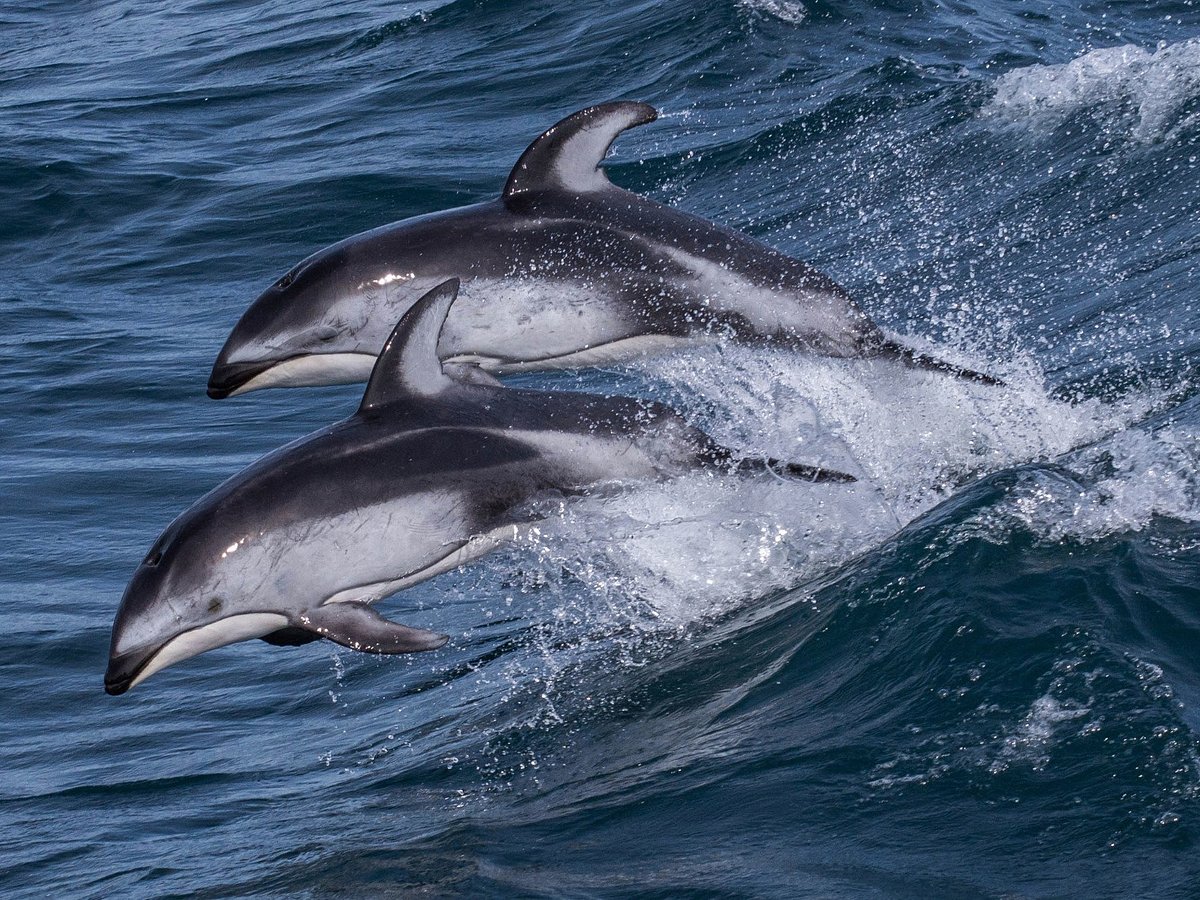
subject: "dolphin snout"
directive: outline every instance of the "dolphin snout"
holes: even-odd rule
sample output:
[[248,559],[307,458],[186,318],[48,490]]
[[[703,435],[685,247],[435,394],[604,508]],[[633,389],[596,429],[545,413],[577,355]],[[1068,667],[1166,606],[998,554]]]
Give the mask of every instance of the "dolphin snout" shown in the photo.
[[229,396],[259,375],[276,365],[278,360],[233,363],[223,362],[219,358],[214,366],[209,379],[207,389],[208,396],[213,399],[223,399]]
[[113,696],[118,696],[129,690],[135,680],[156,652],[158,648],[140,648],[129,652],[111,655],[104,677],[104,685],[106,693]]

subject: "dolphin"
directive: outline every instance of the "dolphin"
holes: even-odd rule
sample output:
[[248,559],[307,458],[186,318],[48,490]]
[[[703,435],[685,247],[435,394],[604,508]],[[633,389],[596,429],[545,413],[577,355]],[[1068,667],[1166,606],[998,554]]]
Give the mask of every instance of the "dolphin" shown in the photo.
[[407,219],[347,238],[304,259],[261,294],[238,321],[213,364],[207,394],[216,399],[268,387],[335,384],[365,380],[395,321],[425,292],[453,275],[463,279],[463,296],[446,323],[439,354],[447,361],[473,364],[496,374],[580,367],[621,361],[681,344],[727,337],[744,342],[765,341],[832,357],[895,357],[907,364],[991,384],[999,380],[916,352],[887,337],[836,282],[809,266],[735,230],[665,206],[613,185],[599,166],[619,133],[654,120],[658,112],[646,103],[619,101],[588,107],[562,120],[536,139],[518,159],[499,199]]
[[265,456],[200,499],[166,528],[129,581],[114,621],[105,691],[118,695],[163,668],[213,648],[256,637],[278,644],[298,644],[322,638],[363,652],[404,653],[437,649],[448,637],[392,622],[373,610],[371,603],[481,556],[533,517],[540,498],[580,493],[609,482],[668,477],[698,468],[777,473],[812,481],[854,481],[852,476],[814,466],[738,457],[664,405],[627,398],[506,388],[476,369],[441,364],[438,341],[459,287],[452,279],[430,291],[404,314],[379,355],[359,408],[352,416]]

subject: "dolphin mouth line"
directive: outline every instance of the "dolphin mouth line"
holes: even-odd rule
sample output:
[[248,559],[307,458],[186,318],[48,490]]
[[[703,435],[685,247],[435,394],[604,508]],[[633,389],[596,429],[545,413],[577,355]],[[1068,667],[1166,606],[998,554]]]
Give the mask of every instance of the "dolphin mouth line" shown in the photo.
[[273,367],[293,357],[283,359],[254,363],[226,364],[219,367],[222,374],[218,375],[218,367],[214,367],[207,386],[207,395],[213,399],[224,399],[234,394],[252,380]]
[[111,657],[104,678],[104,688],[106,693],[112,696],[118,696],[128,691],[161,648],[157,648],[151,652],[145,652],[131,651],[127,653]]
[[105,693],[114,696],[121,695],[158,671],[211,649],[262,636],[291,624],[287,616],[272,612],[240,613],[181,632],[157,646],[135,648],[122,654],[111,655],[104,679]]
[[208,383],[208,396],[213,399],[221,399],[269,387],[312,387],[359,382],[365,380],[373,369],[376,359],[375,355],[357,351],[315,353],[302,352],[264,362],[223,364],[215,365]]

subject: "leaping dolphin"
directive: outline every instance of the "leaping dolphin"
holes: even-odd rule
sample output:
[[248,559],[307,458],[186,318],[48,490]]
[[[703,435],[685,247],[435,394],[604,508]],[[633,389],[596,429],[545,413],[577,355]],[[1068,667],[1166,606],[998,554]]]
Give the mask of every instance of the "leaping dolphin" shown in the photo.
[[534,513],[528,506],[543,494],[580,492],[606,481],[669,477],[701,466],[747,471],[771,469],[810,481],[854,481],[852,476],[812,466],[740,459],[664,405],[618,397],[508,389],[469,366],[460,381],[437,358],[439,336],[459,287],[454,279],[433,289],[407,311],[382,349],[356,414],[266,456],[201,498],[163,532],[129,582],[115,619],[105,688],[118,695],[166,666],[228,643],[259,637],[273,643],[294,644],[324,638],[366,653],[401,653],[436,649],[448,637],[388,621],[369,604],[484,554]]
[[663,205],[613,185],[598,166],[621,131],[653,121],[658,112],[645,103],[621,101],[585,108],[554,125],[525,149],[496,200],[404,220],[345,239],[305,259],[264,292],[241,317],[217,357],[208,383],[208,395],[217,399],[266,387],[334,384],[365,380],[394,323],[426,290],[454,275],[462,278],[465,291],[447,321],[440,349],[442,359],[474,364],[497,374],[578,367],[622,360],[677,344],[727,336],[740,341],[766,341],[834,357],[891,356],[910,364],[992,384],[997,379],[924,356],[887,338],[836,282],[802,262],[737,231]]

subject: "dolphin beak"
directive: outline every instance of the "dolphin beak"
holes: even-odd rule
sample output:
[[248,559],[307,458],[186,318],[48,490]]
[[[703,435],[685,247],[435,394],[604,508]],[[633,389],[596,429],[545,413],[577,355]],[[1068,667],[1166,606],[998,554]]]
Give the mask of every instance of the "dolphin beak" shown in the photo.
[[158,651],[158,646],[149,648],[141,648],[125,653],[111,656],[104,677],[104,685],[106,693],[113,696],[118,696],[129,690],[150,661]]
[[210,650],[237,642],[263,637],[289,625],[289,619],[281,613],[259,612],[237,614],[183,631],[163,642],[141,646],[122,653],[112,652],[104,680],[106,692],[111,695],[120,695],[162,669]]
[[207,388],[207,395],[213,399],[223,399],[229,397],[256,377],[276,365],[279,360],[242,363],[223,363],[218,359],[210,375]]
[[208,384],[208,395],[215,400],[264,388],[321,386],[352,383],[367,380],[376,362],[376,355],[361,351],[340,352],[302,352],[265,361],[242,363],[223,362],[223,356],[219,356],[213,368]]

